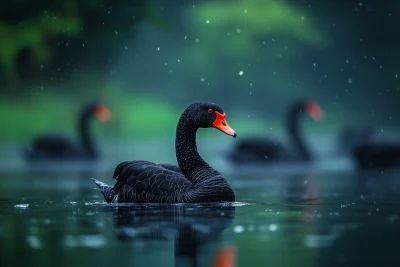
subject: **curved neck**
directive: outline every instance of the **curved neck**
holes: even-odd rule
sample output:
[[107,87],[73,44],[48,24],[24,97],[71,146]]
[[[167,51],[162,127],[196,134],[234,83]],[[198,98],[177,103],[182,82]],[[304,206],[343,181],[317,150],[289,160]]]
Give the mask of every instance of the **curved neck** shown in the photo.
[[175,145],[177,162],[183,173],[193,184],[197,184],[207,180],[208,177],[213,176],[220,175],[218,172],[207,164],[198,153],[196,142],[196,133],[198,129],[198,126],[194,125],[190,120],[186,118],[185,114],[183,114],[179,120],[176,132],[176,136]]
[[291,111],[289,114],[288,121],[288,128],[292,143],[292,144],[295,148],[297,150],[298,154],[302,160],[306,160],[308,161],[312,159],[311,153],[310,152],[304,143],[303,138],[302,140],[300,130],[299,123],[299,119],[303,114],[305,112],[304,109],[297,106],[295,106]]
[[96,154],[93,143],[92,142],[89,129],[89,122],[91,118],[91,117],[90,113],[84,112],[83,112],[79,118],[78,125],[78,132],[80,136],[80,140],[83,152],[85,153],[85,155],[93,156]]

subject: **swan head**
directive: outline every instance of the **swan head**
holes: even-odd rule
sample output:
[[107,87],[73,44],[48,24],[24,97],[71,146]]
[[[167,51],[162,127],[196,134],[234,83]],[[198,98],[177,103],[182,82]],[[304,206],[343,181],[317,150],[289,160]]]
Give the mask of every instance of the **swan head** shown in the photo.
[[110,120],[111,116],[111,114],[108,108],[104,105],[100,103],[92,103],[88,105],[86,109],[86,113],[93,115],[100,121],[104,123]]
[[322,120],[323,116],[323,111],[319,105],[316,102],[312,101],[306,101],[304,105],[304,109],[309,115],[313,120],[318,121]]
[[213,128],[217,129],[226,134],[236,138],[237,134],[229,125],[226,120],[226,115],[222,108],[216,104],[207,102],[195,102],[188,107],[184,113],[187,118],[199,128]]

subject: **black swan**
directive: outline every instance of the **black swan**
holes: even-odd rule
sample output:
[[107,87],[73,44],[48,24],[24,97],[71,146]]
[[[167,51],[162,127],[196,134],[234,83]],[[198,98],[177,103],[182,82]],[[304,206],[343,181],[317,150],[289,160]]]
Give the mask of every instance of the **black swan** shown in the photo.
[[211,202],[231,202],[235,201],[235,195],[228,183],[221,174],[206,163],[198,153],[196,142],[196,133],[199,128],[209,128],[213,127],[231,136],[236,137],[236,133],[227,123],[225,119],[226,116],[222,108],[215,104],[206,102],[195,102],[185,109],[179,119],[176,131],[176,137],[175,144],[176,156],[179,167],[169,164],[157,164],[146,160],[127,161],[120,163],[115,169],[113,177],[117,180],[116,184],[112,187],[105,184],[93,178],[93,180],[103,193],[106,202],[111,203],[188,203]]
[[25,159],[29,161],[54,160],[88,159],[93,159],[97,158],[98,154],[92,142],[89,130],[89,123],[93,116],[97,117],[100,121],[105,122],[110,119],[110,112],[104,105],[97,103],[90,103],[84,107],[79,116],[77,128],[78,134],[81,136],[78,144],[66,137],[56,134],[44,134],[34,139],[32,145],[24,150]]
[[382,171],[396,168],[400,168],[400,141],[374,141],[366,142],[359,144],[353,149],[352,153],[353,159],[355,160],[358,169],[371,170],[378,170]]
[[[198,266],[204,253],[203,248],[210,244],[217,244],[224,240],[223,235],[224,231],[230,226],[235,217],[235,206],[231,205],[216,205],[212,204],[198,205],[199,204],[190,205],[168,206],[160,207],[158,203],[157,206],[124,206],[112,207],[113,213],[114,232],[120,242],[170,241],[174,241],[174,252],[175,266],[189,266],[193,267]],[[233,263],[235,256],[235,248],[231,246],[225,246],[223,249],[218,251],[214,258],[212,266],[219,267],[229,266],[233,267]]]
[[299,131],[299,118],[306,112],[310,117],[316,121],[320,121],[323,115],[323,111],[318,104],[312,101],[299,101],[294,103],[289,111],[287,125],[293,148],[291,149],[287,147],[277,140],[270,139],[263,137],[250,137],[239,142],[228,154],[228,158],[235,164],[262,163],[268,163],[284,161],[310,162],[312,160],[312,156],[308,149],[301,138]]

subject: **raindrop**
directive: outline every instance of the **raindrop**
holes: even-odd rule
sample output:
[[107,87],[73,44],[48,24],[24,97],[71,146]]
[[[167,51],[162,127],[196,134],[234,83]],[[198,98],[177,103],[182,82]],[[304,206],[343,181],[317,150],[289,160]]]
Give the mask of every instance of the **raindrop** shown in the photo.
[[207,20],[206,23],[209,24],[210,22],[211,21]]
[[272,224],[270,225],[269,225],[268,229],[271,231],[276,231],[278,227],[276,224]]
[[243,71],[241,71],[243,70],[239,71],[239,75],[242,76],[243,75]]
[[42,243],[40,239],[39,240],[38,236],[32,235],[28,236],[27,235],[26,240],[27,242],[31,248],[38,249],[42,248]]
[[13,206],[16,208],[23,209],[25,209],[29,207],[29,204],[17,204]]
[[348,82],[350,85],[353,81],[353,79],[352,78],[348,78]]
[[233,230],[234,230],[235,233],[242,233],[244,231],[244,227],[240,225],[236,226],[235,226]]

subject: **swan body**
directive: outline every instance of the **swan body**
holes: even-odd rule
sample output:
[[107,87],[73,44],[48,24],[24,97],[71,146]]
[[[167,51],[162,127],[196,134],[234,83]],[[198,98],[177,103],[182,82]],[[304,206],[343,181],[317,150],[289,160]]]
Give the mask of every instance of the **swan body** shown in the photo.
[[114,172],[113,178],[117,180],[116,184],[112,187],[94,179],[95,184],[100,188],[104,196],[106,202],[111,203],[193,203],[208,202],[235,201],[235,197],[234,192],[222,175],[202,159],[197,150],[196,141],[196,133],[199,128],[209,128],[213,127],[229,135],[236,137],[236,133],[230,128],[225,119],[225,114],[221,107],[215,104],[206,102],[195,102],[185,109],[178,122],[176,133],[175,147],[178,166],[170,164],[157,164],[150,161],[143,160],[127,161],[118,164]]
[[357,169],[372,170],[379,170],[381,171],[391,169],[400,168],[400,141],[371,141],[359,144],[352,150],[352,155],[357,165]]

